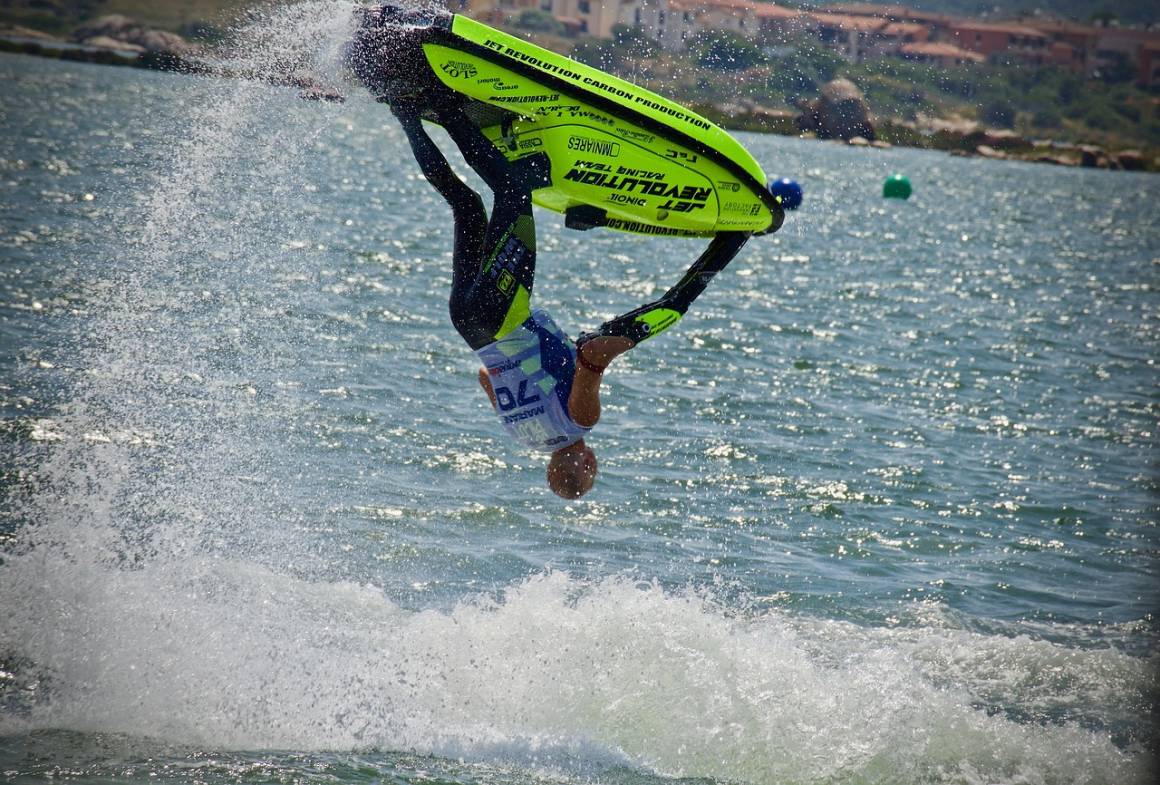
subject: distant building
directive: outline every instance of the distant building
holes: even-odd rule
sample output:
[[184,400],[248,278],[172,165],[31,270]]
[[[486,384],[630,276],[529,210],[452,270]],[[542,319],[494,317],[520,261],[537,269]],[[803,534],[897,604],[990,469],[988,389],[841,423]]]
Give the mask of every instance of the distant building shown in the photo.
[[634,24],[639,27],[650,37],[655,40],[665,49],[673,51],[683,49],[688,41],[700,30],[708,28],[700,19],[706,13],[703,4],[689,0],[655,0],[657,2],[639,3],[634,10]]
[[710,0],[706,2],[696,3],[702,9],[698,19],[698,26],[704,29],[726,30],[747,38],[754,38],[759,30],[755,12],[756,3],[745,0]]
[[1049,63],[1058,67],[1075,72],[1085,72],[1085,61],[1087,50],[1079,48],[1061,41],[1053,41],[1049,47]]
[[1137,85],[1144,88],[1154,87],[1160,85],[1160,43],[1149,43],[1142,47],[1139,58],[1139,67]]
[[868,16],[890,21],[914,21],[916,14],[920,16],[927,14],[908,7],[897,5],[889,5],[865,2],[866,3],[830,3],[819,11],[840,15]]
[[1117,60],[1125,60],[1141,65],[1144,52],[1149,47],[1160,46],[1160,31],[1133,28],[1106,27],[1090,25],[1082,25],[1060,20],[1036,20],[1028,20],[1028,25],[1046,34],[1051,41],[1052,62],[1057,65],[1089,74],[1111,64]]
[[1120,60],[1124,60],[1142,67],[1145,54],[1149,47],[1160,47],[1160,30],[1082,25],[1060,20],[1036,20],[1028,21],[1028,25],[1045,33],[1051,40],[1052,63],[1079,72],[1091,74]]
[[985,57],[979,53],[965,50],[946,42],[929,42],[907,43],[899,47],[898,54],[905,59],[934,64],[943,67],[948,67],[985,62]]
[[1124,59],[1142,68],[1144,58],[1150,49],[1160,45],[1160,31],[1129,28],[1105,27],[1098,28],[1099,32],[1094,53],[1090,58],[1090,65],[1093,70],[1104,68],[1114,63],[1119,59]]
[[783,39],[787,33],[803,26],[804,14],[772,3],[748,0],[633,0],[633,22],[666,49],[675,50],[683,48],[694,35],[704,30],[725,30],[746,38],[764,43],[774,43]]
[[633,10],[641,4],[641,0],[448,0],[449,7],[453,10],[458,6],[480,20],[496,22],[512,21],[525,11],[536,10],[552,15],[571,33],[607,38],[611,36],[612,27],[618,24],[633,24]]
[[1061,20],[1035,20],[1028,21],[1028,25],[1046,34],[1051,41],[1051,63],[1079,72],[1090,72],[1101,29],[1090,25],[1083,25]]
[[541,10],[548,11],[565,23],[575,22],[577,32],[601,38],[611,37],[613,26],[624,24],[629,25],[633,23],[635,10],[640,4],[640,0],[540,0]]
[[1044,33],[1027,25],[1011,23],[995,23],[961,20],[951,25],[950,31],[954,43],[961,48],[979,53],[989,60],[1000,61],[1007,60],[1039,65],[1049,62],[1051,58],[1049,37]]
[[502,23],[509,17],[517,16],[521,11],[538,8],[538,0],[448,0],[448,9],[457,13],[464,13],[482,21],[493,23]]
[[889,23],[884,19],[877,17],[822,13],[809,13],[807,16],[820,41],[836,51],[845,59],[851,62],[860,62],[873,52],[880,33]]
[[950,30],[952,24],[960,20],[945,14],[920,10],[898,5],[880,5],[873,3],[846,3],[830,5],[820,10],[829,13],[845,15],[873,17],[896,23],[922,24],[929,30],[928,40],[944,40],[951,37]]
[[908,22],[889,22],[877,32],[876,36],[868,51],[871,56],[879,56],[898,53],[901,48],[908,45],[928,42],[931,37],[931,28],[924,24]]

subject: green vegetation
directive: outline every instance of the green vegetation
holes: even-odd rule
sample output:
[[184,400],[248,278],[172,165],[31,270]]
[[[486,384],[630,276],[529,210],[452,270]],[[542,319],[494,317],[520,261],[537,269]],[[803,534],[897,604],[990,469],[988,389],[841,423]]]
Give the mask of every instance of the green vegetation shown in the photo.
[[842,74],[845,61],[830,49],[819,46],[816,42],[803,40],[781,47],[782,55],[767,57],[770,73],[766,80],[766,86],[769,96],[776,102],[779,97],[784,105],[793,106],[799,99],[815,97],[821,86]]
[[652,57],[656,44],[645,35],[641,28],[619,25],[612,27],[612,39],[583,38],[573,46],[571,57],[600,69],[621,73],[632,70],[632,64],[640,60]]
[[[1094,20],[1139,25],[1160,22],[1160,6],[1153,0],[1039,0],[935,0],[906,0],[905,5],[922,10],[966,17],[977,17],[988,13],[994,18],[1007,18],[1046,12],[1053,16],[1087,23]],[[831,5],[848,0],[798,0],[797,5],[816,7]],[[889,5],[898,5],[897,0],[866,0]]]
[[870,104],[879,115],[912,120],[918,110],[928,114],[954,114],[974,118],[994,127],[1013,128],[1029,136],[1049,136],[1074,141],[1092,141],[1119,146],[1143,145],[1160,148],[1160,115],[1157,111],[1158,92],[1141,90],[1118,74],[1106,74],[1100,79],[1090,79],[1059,68],[1006,65],[971,66],[949,69],[914,64],[895,59],[883,59],[843,68],[843,72],[864,90]]
[[762,52],[753,42],[730,31],[720,30],[706,30],[696,34],[688,42],[687,48],[697,63],[701,67],[731,71],[741,71],[761,64],[764,60]]
[[1061,141],[1090,142],[1117,147],[1160,147],[1160,91],[1143,91],[1132,84],[1133,73],[1125,69],[1108,69],[1096,80],[1058,68],[1020,65],[966,65],[948,68],[891,57],[876,58],[859,64],[848,63],[811,37],[787,41],[770,55],[740,39],[726,34],[695,38],[685,53],[664,53],[642,47],[639,31],[620,29],[614,41],[581,40],[574,53],[579,59],[629,77],[674,98],[703,106],[709,96],[729,96],[732,103],[747,101],[772,109],[792,108],[801,100],[815,97],[821,85],[837,77],[847,77],[861,88],[879,121],[896,126],[922,116],[971,118],[991,127],[1012,129],[1030,137],[1051,137]]

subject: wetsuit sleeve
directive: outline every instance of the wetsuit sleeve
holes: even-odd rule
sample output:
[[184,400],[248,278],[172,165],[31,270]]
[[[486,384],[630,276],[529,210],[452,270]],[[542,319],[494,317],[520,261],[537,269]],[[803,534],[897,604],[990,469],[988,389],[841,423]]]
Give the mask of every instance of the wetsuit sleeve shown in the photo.
[[708,247],[692,265],[681,279],[660,298],[607,321],[594,332],[580,335],[578,345],[599,336],[616,336],[625,337],[637,344],[662,332],[677,322],[685,313],[693,301],[703,292],[715,275],[726,267],[749,239],[749,232],[725,232],[715,236]]
[[512,166],[500,151],[479,129],[460,108],[440,110],[437,120],[447,131],[460,150],[465,160],[479,175],[493,192],[499,193],[511,187]]

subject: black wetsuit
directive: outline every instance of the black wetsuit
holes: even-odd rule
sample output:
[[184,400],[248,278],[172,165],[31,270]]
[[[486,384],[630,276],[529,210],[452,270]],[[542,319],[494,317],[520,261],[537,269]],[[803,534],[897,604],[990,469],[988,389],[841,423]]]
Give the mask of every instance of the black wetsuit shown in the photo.
[[[439,83],[421,56],[417,56],[424,26],[442,12],[385,5],[360,9],[358,29],[348,48],[347,59],[353,71],[380,100],[389,104],[402,124],[418,162],[428,180],[450,204],[455,220],[453,279],[450,306],[452,322],[473,350],[487,345],[527,318],[535,268],[535,229],[531,203],[532,190],[548,183],[550,164],[542,153],[510,162],[463,112],[462,98]],[[599,335],[625,336],[637,344],[676,323],[713,277],[731,261],[750,236],[740,231],[719,233],[681,279],[660,298],[604,323],[596,332],[581,335],[580,342]],[[494,192],[493,210],[489,219],[479,196],[459,180],[421,125],[420,114],[436,121],[448,131],[468,162]]]
[[[392,108],[401,123],[424,175],[452,207],[455,230],[450,311],[453,324],[472,349],[479,350],[530,316],[529,301],[534,279],[536,253],[531,191],[547,182],[549,162],[541,153],[511,163],[458,108],[440,111],[438,118],[470,164],[495,194],[490,220],[486,216],[481,198],[456,176],[440,151],[422,127],[417,112],[398,106]],[[715,275],[729,263],[750,236],[746,233],[730,232],[718,234],[679,282],[660,298],[606,322],[597,331],[581,336],[581,342],[596,336],[624,336],[638,343],[666,328],[682,316]]]
[[530,314],[529,302],[534,281],[536,246],[531,190],[548,181],[550,163],[542,156],[533,156],[510,164],[499,151],[460,110],[445,110],[439,114],[440,124],[448,131],[467,161],[494,193],[492,213],[488,219],[481,198],[455,175],[440,150],[428,136],[415,112],[394,107],[425,177],[448,202],[454,215],[454,239],[452,285],[449,307],[453,325],[474,351],[492,342],[510,328],[522,323]]

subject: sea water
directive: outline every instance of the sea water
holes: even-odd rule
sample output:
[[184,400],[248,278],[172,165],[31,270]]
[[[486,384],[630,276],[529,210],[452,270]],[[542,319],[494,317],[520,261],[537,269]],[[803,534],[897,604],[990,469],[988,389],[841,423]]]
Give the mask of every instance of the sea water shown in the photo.
[[[606,377],[604,418],[591,440],[601,462],[597,488],[581,501],[562,502],[544,486],[545,460],[508,444],[475,380],[476,362],[449,324],[451,213],[421,176],[390,113],[346,81],[344,105],[303,102],[287,87],[0,56],[0,118],[0,779],[13,782],[776,783],[1149,783],[1155,766],[1158,374],[1159,178],[739,134],[770,175],[797,178],[806,200],[776,235],[754,238],[675,329],[617,361]],[[535,296],[572,335],[658,296],[700,252],[703,242],[567,231],[557,215],[539,212]],[[343,5],[315,1],[255,18],[227,57],[256,73],[305,68],[334,81],[349,20]],[[896,170],[915,183],[910,201],[882,200],[881,182]]]

